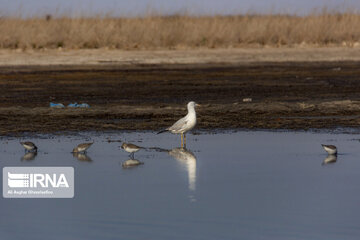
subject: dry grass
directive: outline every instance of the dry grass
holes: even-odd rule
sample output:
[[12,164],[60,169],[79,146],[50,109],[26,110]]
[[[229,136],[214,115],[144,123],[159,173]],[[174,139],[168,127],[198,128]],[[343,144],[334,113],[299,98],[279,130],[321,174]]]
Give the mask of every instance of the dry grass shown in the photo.
[[152,16],[140,18],[114,18],[106,17],[84,18],[33,18],[29,19],[13,18],[0,18],[0,48],[20,48],[24,49],[59,48],[59,47],[72,49],[89,48],[144,49],[151,49],[202,48],[219,48],[257,46],[295,46],[300,44],[325,46],[342,45],[352,46],[360,43],[360,14],[348,13],[336,14],[326,13],[314,14],[302,17],[283,15],[252,15],[199,17],[191,16]]

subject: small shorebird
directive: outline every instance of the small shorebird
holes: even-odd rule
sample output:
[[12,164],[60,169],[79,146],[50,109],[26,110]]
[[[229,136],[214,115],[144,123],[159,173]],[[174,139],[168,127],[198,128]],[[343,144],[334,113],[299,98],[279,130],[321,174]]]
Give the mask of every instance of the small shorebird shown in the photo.
[[182,149],[186,144],[186,133],[194,128],[196,124],[196,114],[195,107],[200,106],[200,105],[196,103],[192,101],[187,104],[188,114],[184,117],[180,119],[176,122],[170,127],[157,133],[158,134],[169,131],[170,132],[174,134],[181,134],[181,145]]
[[143,148],[136,145],[129,143],[123,143],[121,146],[121,148],[125,150],[126,152],[130,153],[130,157],[132,158],[134,157],[134,153],[140,150],[141,149]]
[[322,144],[322,146],[327,153],[331,155],[335,155],[337,154],[337,150],[336,146],[332,145],[326,145]]
[[82,152],[85,153],[88,148],[93,144],[93,142],[91,143],[84,143],[80,144],[76,147],[73,149],[72,153],[78,153]]
[[38,149],[36,145],[34,143],[30,142],[20,142],[20,143],[25,149],[25,151],[30,151],[37,152],[37,148]]
[[134,159],[130,159],[122,163],[122,167],[125,168],[132,167],[144,164],[144,163],[139,161],[139,160]]

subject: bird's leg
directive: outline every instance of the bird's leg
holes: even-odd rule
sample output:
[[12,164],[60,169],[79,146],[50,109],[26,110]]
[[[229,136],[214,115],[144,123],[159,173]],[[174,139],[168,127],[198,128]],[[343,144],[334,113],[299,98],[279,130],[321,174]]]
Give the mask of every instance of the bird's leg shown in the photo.
[[184,148],[186,148],[186,134],[184,134]]
[[133,151],[130,155],[130,158],[133,159],[134,159],[134,153]]
[[182,132],[181,135],[181,148],[183,148],[183,137],[184,137]]

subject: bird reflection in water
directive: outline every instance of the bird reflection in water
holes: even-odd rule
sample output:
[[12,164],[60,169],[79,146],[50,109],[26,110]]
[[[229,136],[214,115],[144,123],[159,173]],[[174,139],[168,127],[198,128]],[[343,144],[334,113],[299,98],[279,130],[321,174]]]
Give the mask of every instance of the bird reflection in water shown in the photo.
[[337,160],[337,155],[333,155],[329,154],[324,160],[322,163],[322,165],[332,164],[336,162]]
[[92,162],[92,159],[84,153],[74,152],[73,153],[73,157],[80,161],[85,162]]
[[168,150],[168,154],[177,160],[186,170],[188,174],[189,188],[190,190],[195,191],[196,187],[196,160],[197,160],[194,154],[190,151],[184,148],[175,148],[171,150]]
[[125,168],[131,168],[136,166],[143,165],[144,163],[139,161],[139,160],[131,158],[131,159],[128,160],[122,163],[122,167]]
[[30,161],[35,159],[37,155],[37,152],[27,152],[21,159],[21,161]]

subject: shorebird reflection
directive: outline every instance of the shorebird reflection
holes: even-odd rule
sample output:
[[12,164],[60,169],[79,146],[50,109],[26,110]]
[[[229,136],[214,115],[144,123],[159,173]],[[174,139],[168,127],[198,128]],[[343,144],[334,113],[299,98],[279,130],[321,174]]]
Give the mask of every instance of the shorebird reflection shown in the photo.
[[333,155],[329,154],[324,160],[322,164],[323,165],[335,163],[337,160],[337,155]]
[[80,161],[87,162],[92,162],[92,159],[84,153],[73,152],[73,157]]
[[196,160],[197,160],[194,154],[190,151],[184,148],[175,148],[173,149],[168,151],[168,154],[174,158],[187,170],[188,174],[189,188],[190,190],[195,191],[196,185]]
[[27,152],[21,159],[21,161],[27,161],[34,160],[36,158],[37,154],[37,152]]
[[122,163],[122,167],[125,168],[131,168],[136,166],[143,165],[144,163],[139,161],[139,160],[131,158],[132,159],[129,159]]

